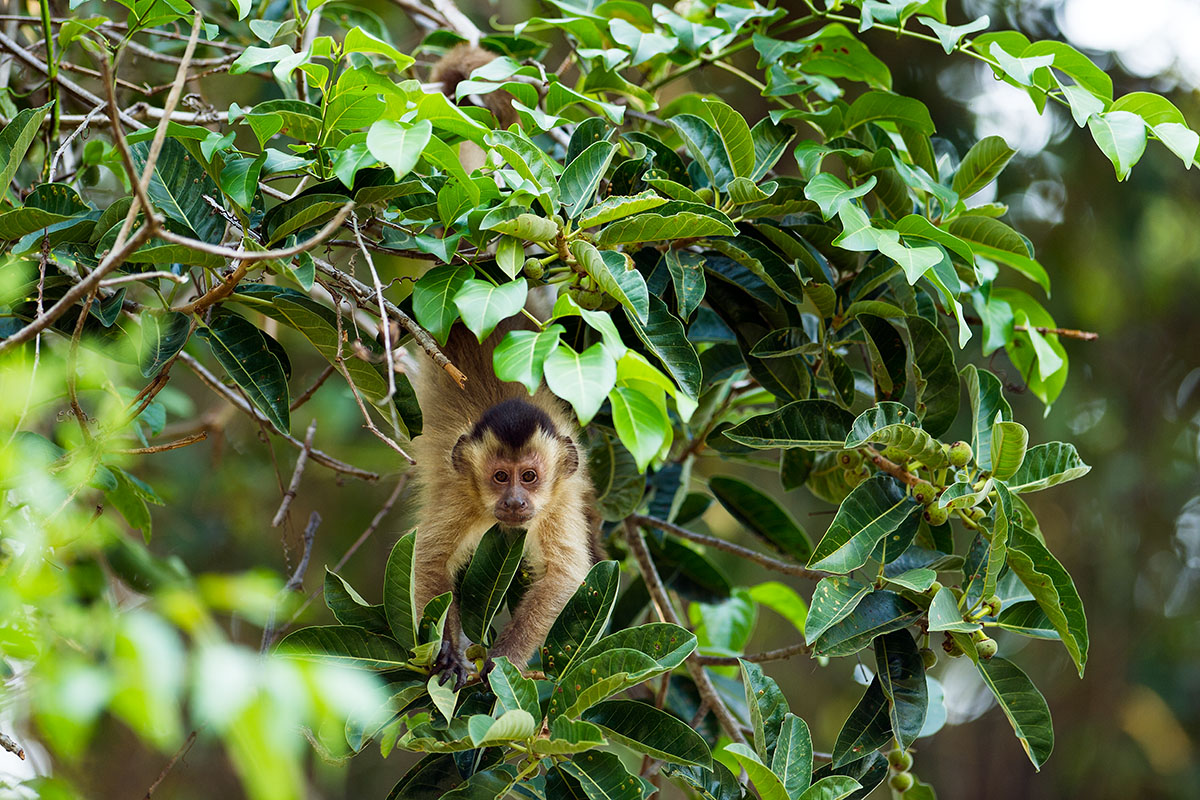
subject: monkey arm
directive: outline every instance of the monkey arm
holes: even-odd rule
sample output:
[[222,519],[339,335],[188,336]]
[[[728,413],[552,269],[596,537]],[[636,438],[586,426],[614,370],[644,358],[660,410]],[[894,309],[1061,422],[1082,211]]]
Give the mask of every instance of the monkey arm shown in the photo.
[[[453,589],[453,574],[462,562],[462,544],[460,519],[427,520],[418,530],[414,551],[414,609],[419,616],[431,598]],[[461,646],[462,635],[460,609],[457,598],[452,598],[446,617],[441,648],[433,669],[442,673],[441,683],[453,675],[457,688],[461,688],[467,678],[469,666],[462,653]]]
[[540,574],[529,587],[489,653],[490,659],[506,656],[519,668],[525,666],[536,649],[541,646],[560,612],[585,579],[592,564],[589,530],[585,516],[580,510],[571,508],[572,504],[564,511],[537,522],[529,531],[529,538],[537,549],[533,553],[535,570]]

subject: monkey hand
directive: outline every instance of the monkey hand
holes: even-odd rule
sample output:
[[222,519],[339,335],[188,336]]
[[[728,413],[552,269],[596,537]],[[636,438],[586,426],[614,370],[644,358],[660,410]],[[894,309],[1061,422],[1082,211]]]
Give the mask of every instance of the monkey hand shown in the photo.
[[439,680],[439,685],[444,685],[451,676],[455,678],[454,690],[458,691],[466,684],[470,670],[470,666],[458,648],[454,643],[444,638],[441,647],[433,666],[434,673],[441,673]]

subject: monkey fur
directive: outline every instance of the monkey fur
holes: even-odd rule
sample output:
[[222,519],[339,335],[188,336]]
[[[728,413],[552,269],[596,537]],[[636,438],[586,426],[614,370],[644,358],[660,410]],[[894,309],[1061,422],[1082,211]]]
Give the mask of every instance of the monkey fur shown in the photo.
[[[441,90],[449,99],[454,100],[459,83],[470,78],[472,72],[498,58],[499,54],[481,48],[477,46],[463,43],[456,46],[440,59],[434,67],[431,74],[432,81],[441,84]],[[518,120],[517,115],[512,106],[513,96],[507,92],[498,89],[491,92],[479,95],[479,100],[491,111],[498,121],[500,129],[506,129]]]
[[[423,362],[414,383],[424,415],[423,435],[414,440],[421,500],[414,554],[414,607],[419,610],[432,598],[453,588],[456,574],[469,562],[483,534],[495,525],[527,529],[523,556],[533,580],[491,649],[488,662],[503,655],[522,668],[544,640],[556,618],[599,557],[599,520],[578,431],[569,408],[543,385],[532,397],[520,383],[500,381],[493,372],[492,350],[508,331],[521,326],[519,317],[504,322],[482,345],[462,324],[454,325],[444,352],[469,379],[465,390],[430,362]],[[460,687],[470,671],[461,649],[460,609],[456,598],[449,607],[442,646],[434,668],[446,679],[452,676]]]

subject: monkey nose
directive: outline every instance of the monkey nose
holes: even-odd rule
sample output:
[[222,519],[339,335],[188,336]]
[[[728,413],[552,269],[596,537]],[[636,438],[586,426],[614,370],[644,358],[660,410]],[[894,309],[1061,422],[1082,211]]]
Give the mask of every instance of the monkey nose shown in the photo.
[[528,503],[524,499],[518,498],[506,498],[502,503],[503,508],[507,511],[524,511],[527,507]]

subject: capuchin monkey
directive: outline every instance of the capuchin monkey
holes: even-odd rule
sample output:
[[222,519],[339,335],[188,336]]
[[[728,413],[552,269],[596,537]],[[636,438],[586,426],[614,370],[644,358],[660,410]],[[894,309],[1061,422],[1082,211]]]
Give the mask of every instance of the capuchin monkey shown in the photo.
[[[432,597],[454,589],[456,575],[470,560],[483,534],[495,524],[527,530],[523,554],[532,581],[489,653],[485,676],[495,658],[506,656],[521,669],[543,642],[555,619],[599,558],[599,519],[573,413],[543,385],[532,397],[521,383],[499,381],[492,366],[493,349],[508,331],[522,326],[520,317],[503,322],[482,344],[461,324],[454,325],[444,352],[469,379],[464,389],[429,360],[422,363],[413,383],[424,417],[423,434],[413,441],[421,499],[414,553],[414,602],[418,613]],[[459,603],[456,597],[449,606],[441,649],[434,665],[443,683],[452,676],[458,689],[466,682],[470,667],[463,655]]]
[[[456,101],[456,91],[459,83],[469,78],[472,72],[498,58],[498,54],[470,44],[460,44],[453,48],[436,63],[431,74],[432,81],[440,85],[441,91],[452,101]],[[476,96],[479,102],[491,111],[498,123],[499,129],[505,130],[518,121],[518,117],[512,105],[513,96],[501,89]],[[468,174],[484,166],[486,162],[484,151],[470,140],[459,144],[459,155],[464,168]]]

